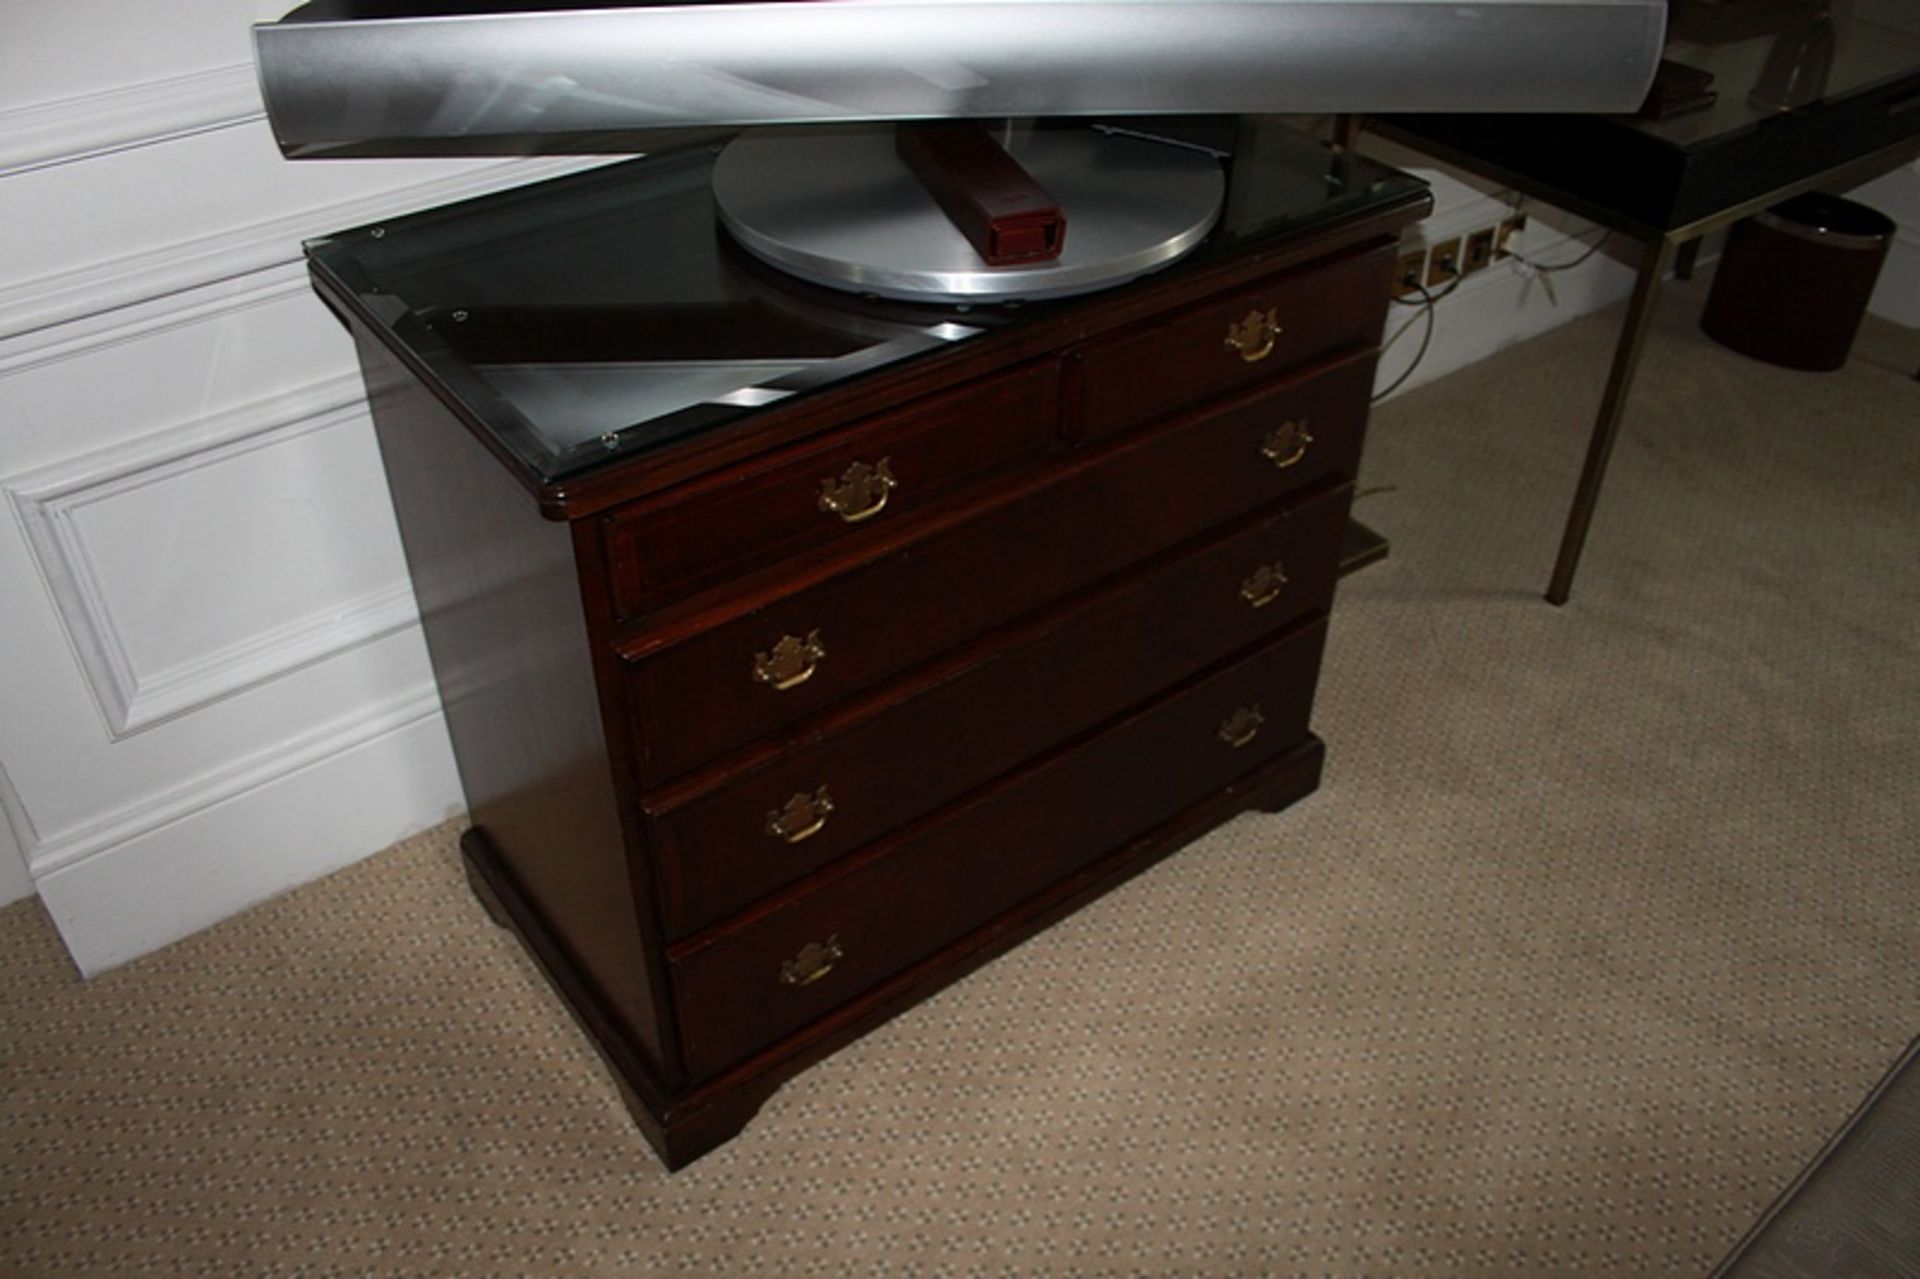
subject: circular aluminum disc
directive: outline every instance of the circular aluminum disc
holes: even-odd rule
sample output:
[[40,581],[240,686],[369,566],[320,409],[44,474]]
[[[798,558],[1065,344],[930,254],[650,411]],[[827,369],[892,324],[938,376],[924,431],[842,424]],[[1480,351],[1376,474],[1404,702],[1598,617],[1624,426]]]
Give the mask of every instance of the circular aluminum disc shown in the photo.
[[1224,197],[1224,174],[1212,156],[1190,149],[1086,130],[1043,129],[1016,133],[1008,149],[1066,211],[1064,251],[1049,263],[990,268],[896,155],[892,126],[823,130],[745,134],[728,144],[715,164],[711,186],[724,224],[749,252],[779,269],[825,287],[910,301],[961,303],[1061,297],[1115,285],[1172,262],[1199,244],[1218,216]]

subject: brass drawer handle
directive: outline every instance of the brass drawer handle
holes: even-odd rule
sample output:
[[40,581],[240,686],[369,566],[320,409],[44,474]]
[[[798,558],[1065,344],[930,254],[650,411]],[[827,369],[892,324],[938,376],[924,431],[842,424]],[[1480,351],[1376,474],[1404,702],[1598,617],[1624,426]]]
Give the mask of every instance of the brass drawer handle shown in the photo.
[[1225,340],[1225,349],[1238,353],[1246,363],[1257,362],[1271,353],[1282,330],[1277,320],[1276,308],[1270,308],[1263,312],[1251,309],[1241,321],[1229,324]]
[[1279,469],[1286,469],[1301,461],[1314,441],[1306,418],[1285,420],[1266,435],[1260,452]]
[[1265,721],[1263,712],[1259,703],[1236,709],[1218,728],[1219,739],[1229,747],[1235,749],[1243,748],[1254,740]]
[[878,515],[885,507],[897,481],[890,471],[890,457],[883,457],[876,465],[860,462],[852,463],[837,482],[830,478],[823,481],[818,505],[822,511],[838,515],[847,524],[859,523]]
[[804,792],[796,793],[783,808],[769,811],[766,817],[765,830],[767,834],[781,839],[790,844],[797,844],[817,834],[824,826],[834,807],[826,786],[822,784],[811,797]]
[[769,685],[777,691],[784,691],[804,683],[812,677],[827,652],[816,629],[809,632],[805,640],[789,635],[783,636],[770,653],[762,652],[755,654],[753,674],[755,680]]
[[845,954],[836,933],[823,942],[809,942],[792,958],[782,962],[779,977],[782,984],[798,987],[809,985],[826,976]]
[[1240,596],[1254,609],[1263,608],[1278,599],[1289,581],[1282,561],[1276,561],[1271,564],[1263,564],[1241,583]]

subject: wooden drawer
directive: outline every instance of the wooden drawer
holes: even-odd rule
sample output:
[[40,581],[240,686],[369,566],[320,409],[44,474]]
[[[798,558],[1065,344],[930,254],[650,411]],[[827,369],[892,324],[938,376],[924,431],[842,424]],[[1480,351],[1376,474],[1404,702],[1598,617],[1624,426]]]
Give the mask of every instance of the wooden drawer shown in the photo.
[[1348,347],[1370,347],[1378,342],[1386,301],[1386,284],[1393,250],[1389,247],[1277,274],[1251,287],[1214,298],[1071,352],[1067,363],[1067,431],[1070,438],[1087,439],[1110,435],[1223,394],[1237,391]]
[[1266,761],[1304,741],[1325,623],[1317,618],[1278,642],[1153,703],[1091,740],[998,784],[821,883],[738,926],[668,952],[687,1066],[695,1078],[711,1076],[897,974],[1093,861],[1120,848]]
[[1154,433],[1098,458],[1062,468],[1048,483],[1029,488],[934,536],[734,618],[681,636],[642,636],[622,648],[627,657],[639,779],[650,787],[755,738],[780,731],[826,706],[1166,548],[1331,475],[1351,476],[1357,463],[1374,361],[1368,353],[1301,381],[1277,385],[1173,429]]
[[1326,606],[1331,601],[1350,487],[1317,490],[1309,501],[1249,523],[1195,552],[1180,555],[1034,622],[995,647],[943,666],[897,700],[871,703],[819,735],[750,768],[661,795],[645,804],[649,841],[662,868],[664,923],[673,937],[707,925],[1035,756],[1255,640]]
[[1047,452],[1057,433],[1058,366],[1049,361],[992,378],[753,462],[621,512],[607,523],[616,612],[626,616],[782,557],[881,529],[891,531],[918,508]]

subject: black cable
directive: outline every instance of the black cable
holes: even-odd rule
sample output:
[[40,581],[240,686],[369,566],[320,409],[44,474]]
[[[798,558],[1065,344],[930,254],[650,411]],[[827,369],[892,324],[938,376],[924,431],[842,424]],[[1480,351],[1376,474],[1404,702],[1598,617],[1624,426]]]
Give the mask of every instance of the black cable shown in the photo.
[[1533,271],[1545,274],[1555,273],[1571,269],[1582,264],[1594,256],[1611,238],[1612,231],[1604,231],[1600,238],[1587,247],[1585,252],[1575,258],[1563,263],[1547,264],[1538,263],[1518,253],[1509,253],[1511,257]]
[[1456,278],[1445,292],[1435,295],[1418,282],[1411,285],[1421,296],[1423,303],[1422,310],[1411,317],[1381,345],[1382,355],[1424,315],[1428,319],[1420,346],[1408,367],[1386,388],[1373,395],[1370,402],[1377,403],[1395,391],[1407,381],[1419,366],[1427,353],[1437,325],[1436,303],[1458,287],[1460,277]]
[[1432,294],[1415,280],[1402,281],[1402,288],[1410,288],[1415,290],[1422,296],[1418,301],[1405,297],[1398,293],[1394,294],[1390,300],[1394,303],[1407,306],[1424,306],[1443,300],[1459,288],[1464,279],[1462,275],[1456,274],[1442,291]]

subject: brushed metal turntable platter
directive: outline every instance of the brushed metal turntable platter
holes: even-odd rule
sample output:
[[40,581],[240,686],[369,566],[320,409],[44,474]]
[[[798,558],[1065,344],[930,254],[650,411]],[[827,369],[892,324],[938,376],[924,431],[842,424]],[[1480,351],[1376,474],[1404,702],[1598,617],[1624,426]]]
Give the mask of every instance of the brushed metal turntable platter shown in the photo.
[[782,271],[826,287],[908,301],[965,303],[1056,298],[1110,287],[1171,263],[1199,245],[1221,212],[1226,184],[1220,163],[1206,152],[1087,129],[1015,130],[1007,148],[1066,211],[1064,251],[1051,262],[990,268],[896,155],[891,125],[743,134],[728,144],[714,167],[712,187],[722,222],[748,252]]

